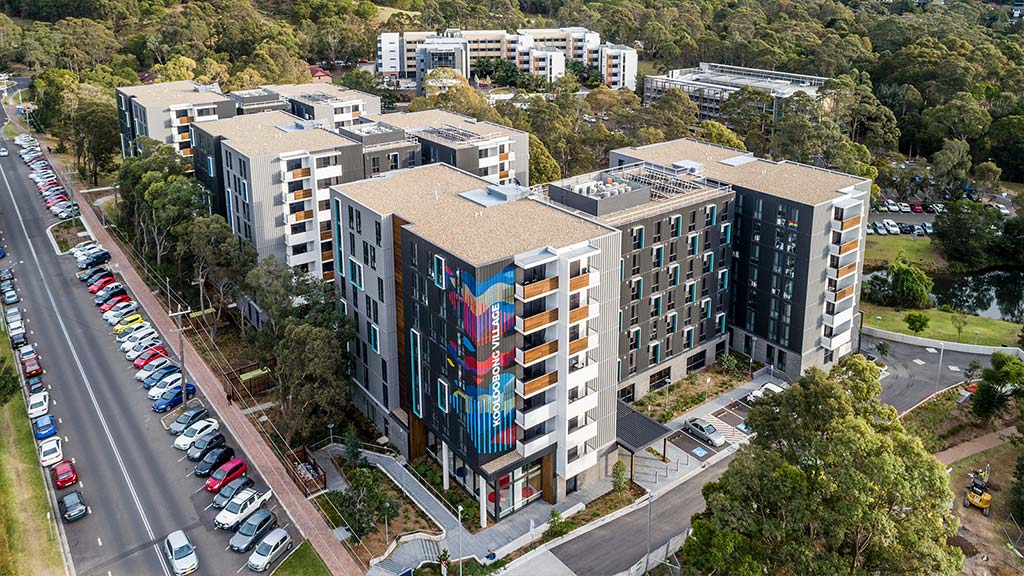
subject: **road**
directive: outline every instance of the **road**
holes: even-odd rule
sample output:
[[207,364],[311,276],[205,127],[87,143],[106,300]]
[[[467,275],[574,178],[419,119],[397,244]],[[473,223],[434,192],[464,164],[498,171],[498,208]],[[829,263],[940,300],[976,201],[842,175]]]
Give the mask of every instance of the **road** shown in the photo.
[[[28,318],[29,341],[37,347],[52,400],[51,413],[58,417],[58,434],[65,439],[64,458],[73,460],[81,481],[79,487],[92,514],[64,528],[77,575],[157,575],[170,573],[158,547],[164,536],[173,530],[184,529],[197,546],[201,562],[200,574],[234,574],[244,565],[247,557],[225,550],[229,536],[212,528],[215,509],[208,508],[211,498],[202,487],[202,481],[191,476],[192,465],[171,445],[173,437],[167,433],[133,377],[135,370],[117,350],[110,329],[100,317],[91,296],[73,275],[77,270],[72,256],[57,256],[46,230],[56,220],[44,209],[12,142],[4,143],[12,155],[0,159],[0,224],[8,252],[7,263],[15,262],[16,281],[24,316]],[[288,517],[279,509],[275,509],[283,525]],[[228,432],[229,445],[239,449]]]

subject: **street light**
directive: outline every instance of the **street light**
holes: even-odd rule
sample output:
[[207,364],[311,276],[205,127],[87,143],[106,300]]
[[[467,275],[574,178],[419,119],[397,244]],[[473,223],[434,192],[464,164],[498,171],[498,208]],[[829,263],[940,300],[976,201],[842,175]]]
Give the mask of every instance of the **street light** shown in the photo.
[[647,488],[648,503],[647,510],[647,553],[645,557],[644,574],[648,573],[651,550],[651,523],[652,507],[654,496],[652,492]]
[[941,373],[942,364],[943,360],[944,347],[944,343],[940,343],[940,352],[939,363],[936,378],[936,393],[938,393],[940,385]]
[[709,390],[711,377],[707,375],[706,381],[706,385],[705,400],[706,402],[709,398]]
[[979,332],[978,330],[975,330],[974,335],[975,333],[975,338],[974,343],[976,346],[978,342]]
[[329,440],[329,445],[333,445],[333,430],[334,424],[330,422],[327,426],[329,430],[330,439]]
[[463,510],[463,506],[459,505],[457,509],[458,513],[458,517],[459,523],[458,527],[459,535],[459,576],[462,576],[463,567],[462,556],[462,529],[461,518]]

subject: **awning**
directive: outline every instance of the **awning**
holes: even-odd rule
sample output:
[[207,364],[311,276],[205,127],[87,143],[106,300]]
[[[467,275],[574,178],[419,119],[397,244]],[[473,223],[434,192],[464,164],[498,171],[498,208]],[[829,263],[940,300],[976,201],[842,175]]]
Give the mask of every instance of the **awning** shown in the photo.
[[655,443],[669,436],[673,431],[666,426],[637,411],[624,402],[619,400],[617,404],[617,443],[631,453],[636,453]]

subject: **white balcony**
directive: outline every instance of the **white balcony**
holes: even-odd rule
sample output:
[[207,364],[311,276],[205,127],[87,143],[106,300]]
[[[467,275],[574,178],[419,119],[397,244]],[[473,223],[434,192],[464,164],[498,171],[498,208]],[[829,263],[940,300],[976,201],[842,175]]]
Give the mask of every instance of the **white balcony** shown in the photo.
[[862,224],[862,217],[859,215],[855,215],[842,220],[843,221],[833,219],[831,222],[831,228],[833,231],[842,233],[849,231],[856,231],[859,235],[859,229]]
[[526,411],[516,411],[515,418],[516,424],[525,429],[530,429],[554,417],[557,413],[555,409],[555,402],[552,401]]
[[[598,452],[594,449],[589,449],[589,451],[577,457],[577,459],[571,462],[567,462],[566,467],[565,477],[570,478],[596,465],[597,463]],[[579,447],[582,451],[583,446]]]
[[516,449],[518,454],[525,458],[532,456],[547,447],[555,443],[556,437],[554,432],[549,432],[532,439],[526,442],[521,441],[517,441]]
[[825,313],[823,317],[824,323],[829,326],[836,327],[846,322],[852,322],[853,316],[853,307],[851,306],[845,310],[836,312],[835,314],[831,314]]
[[567,388],[573,388],[585,384],[597,378],[599,365],[597,362],[591,362],[590,364],[580,369],[574,371],[570,371],[567,376]]
[[297,255],[292,255],[290,252],[286,254],[286,264],[290,267],[294,267],[306,264],[315,265],[310,267],[311,269],[318,267],[319,253],[315,251],[310,251]]
[[290,227],[285,227],[285,241],[288,246],[291,246],[305,244],[311,242],[318,241],[319,236],[316,230],[308,229],[304,232],[296,234],[290,234]]
[[588,393],[584,396],[582,396],[575,400],[568,403],[567,418],[577,417],[582,418],[584,414],[598,406],[598,391],[583,387]]
[[839,290],[826,290],[825,296],[827,301],[833,303],[837,303],[853,297],[856,291],[855,284]]
[[597,420],[592,420],[589,422],[568,433],[567,440],[567,445],[570,446],[581,444],[597,436]]
[[857,271],[857,261],[852,261],[837,268],[830,266],[827,269],[827,277],[830,279],[837,280],[849,276]]
[[852,338],[852,330],[848,330],[844,332],[836,333],[831,337],[821,336],[821,346],[830,350],[834,350],[845,344],[850,343]]

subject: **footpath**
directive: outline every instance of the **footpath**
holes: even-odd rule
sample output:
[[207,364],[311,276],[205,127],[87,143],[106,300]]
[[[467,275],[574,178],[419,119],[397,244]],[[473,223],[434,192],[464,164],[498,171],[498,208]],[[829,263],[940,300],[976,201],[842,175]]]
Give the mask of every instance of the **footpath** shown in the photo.
[[[295,484],[274,452],[240,407],[228,403],[220,378],[203,360],[191,343],[186,339],[184,345],[185,370],[191,374],[205,398],[232,432],[240,446],[248,456],[250,465],[255,466],[271,488],[304,537],[309,540],[332,574],[341,576],[360,575],[365,572],[337,540],[327,523]],[[81,219],[96,241],[108,249],[111,255],[110,267],[121,276],[154,325],[165,335],[176,333],[177,327],[158,299],[139,275],[116,241],[102,224],[84,198],[78,197],[81,208]],[[62,173],[69,174],[69,169],[57,158],[48,154],[51,163]],[[178,357],[183,357],[176,338],[167,338],[167,344]],[[35,134],[43,147],[51,144],[45,135]]]
[[1005,443],[1016,433],[1016,426],[1010,426],[1001,430],[995,431],[976,438],[935,454],[936,458],[945,465],[949,465],[962,459]]

